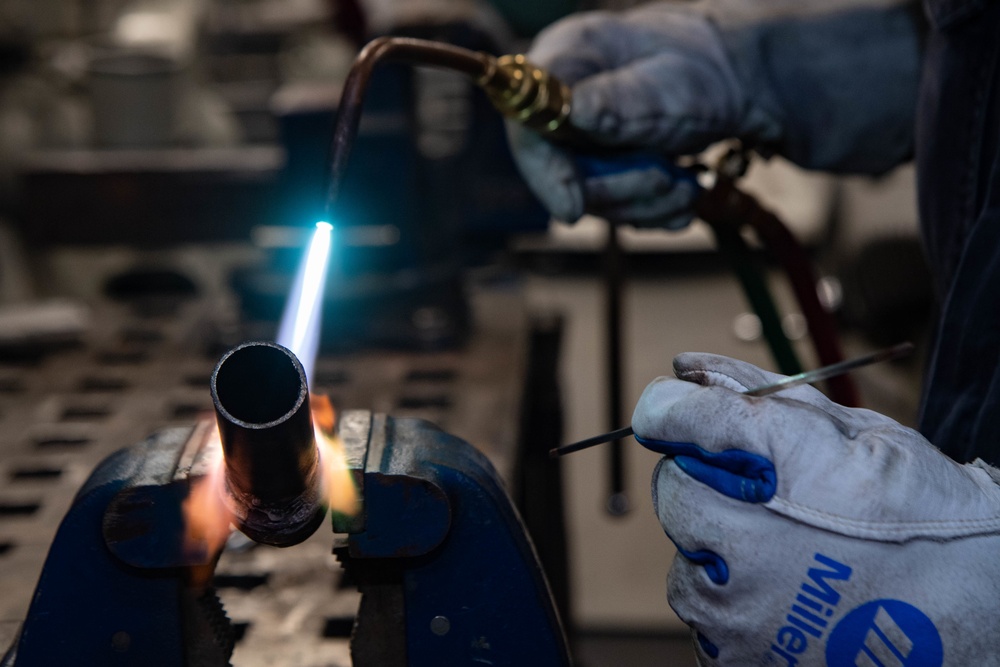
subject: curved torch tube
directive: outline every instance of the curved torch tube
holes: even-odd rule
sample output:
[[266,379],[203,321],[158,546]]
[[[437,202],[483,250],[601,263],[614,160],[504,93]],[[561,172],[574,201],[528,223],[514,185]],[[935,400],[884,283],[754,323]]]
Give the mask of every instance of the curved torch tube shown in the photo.
[[341,184],[354,138],[358,130],[364,97],[374,68],[379,62],[404,61],[410,64],[441,68],[463,73],[484,89],[493,105],[504,115],[528,127],[551,136],[560,136],[567,131],[570,95],[569,88],[545,71],[529,63],[523,55],[510,55],[497,58],[491,55],[437,42],[403,37],[380,37],[369,42],[358,54],[345,82],[333,131],[326,200],[326,212],[329,220]]
[[277,546],[291,546],[308,538],[318,527],[324,516],[318,458],[305,374],[299,360],[286,348],[273,343],[253,342],[238,346],[224,355],[212,373],[211,390],[224,453],[226,485],[224,499],[239,529],[255,541]]

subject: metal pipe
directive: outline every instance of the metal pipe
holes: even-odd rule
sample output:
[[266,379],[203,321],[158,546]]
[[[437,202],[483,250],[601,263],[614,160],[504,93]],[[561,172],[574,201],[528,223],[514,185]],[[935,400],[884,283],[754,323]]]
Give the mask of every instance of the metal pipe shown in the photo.
[[306,379],[301,363],[288,349],[274,343],[252,342],[235,347],[221,358],[212,375],[211,388],[224,455],[226,487],[223,496],[238,528],[252,540],[277,546],[291,546],[309,537],[322,521],[325,511],[322,502],[319,465]]

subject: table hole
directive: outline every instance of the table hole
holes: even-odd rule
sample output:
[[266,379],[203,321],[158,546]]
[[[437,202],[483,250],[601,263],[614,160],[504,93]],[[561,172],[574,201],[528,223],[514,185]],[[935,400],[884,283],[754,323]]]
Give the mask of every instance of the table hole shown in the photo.
[[419,396],[412,395],[400,397],[397,403],[398,409],[445,409],[451,407],[452,403],[451,399],[446,395],[439,395]]
[[41,506],[40,503],[30,503],[0,502],[0,518],[9,517],[26,517],[35,514]]
[[107,407],[101,406],[95,406],[77,405],[64,408],[61,417],[61,421],[97,421],[105,419],[110,415],[110,411]]
[[454,381],[457,377],[457,371],[449,368],[439,368],[435,369],[414,369],[409,371],[405,377],[405,381],[410,382],[432,382],[441,383]]
[[129,387],[129,383],[125,379],[113,377],[89,376],[82,379],[79,383],[79,391],[86,393],[115,392],[121,392],[125,390]]
[[351,637],[355,621],[354,616],[345,616],[341,617],[326,617],[322,631],[322,636],[328,638],[347,638]]
[[162,332],[156,329],[134,327],[126,329],[121,333],[121,340],[126,343],[145,344],[157,343],[164,340],[164,336]]
[[244,639],[251,623],[247,621],[243,621],[239,622],[233,622],[231,626],[234,642],[238,643]]
[[112,350],[102,352],[97,355],[97,359],[100,364],[110,366],[135,365],[141,364],[147,360],[149,355],[143,351],[130,350],[126,351],[116,351]]
[[10,472],[10,478],[15,481],[38,480],[54,480],[59,478],[62,474],[62,469],[58,468],[44,467],[23,467],[15,469]]
[[183,380],[184,384],[196,388],[208,388],[210,385],[210,374],[192,374],[184,377]]
[[190,419],[202,414],[210,411],[212,407],[204,405],[189,403],[181,403],[173,406],[171,413],[174,419]]
[[25,392],[25,384],[20,378],[0,378],[0,394],[15,394]]
[[333,386],[347,384],[350,380],[350,374],[345,370],[328,370],[326,371],[316,371],[312,379],[316,386]]
[[35,439],[35,445],[39,448],[79,448],[89,444],[91,440],[90,438],[73,436],[65,436],[53,435],[55,436],[40,437]]
[[258,574],[217,574],[213,577],[213,585],[218,589],[229,588],[248,591],[263,585],[266,585],[269,580],[270,575],[268,573]]

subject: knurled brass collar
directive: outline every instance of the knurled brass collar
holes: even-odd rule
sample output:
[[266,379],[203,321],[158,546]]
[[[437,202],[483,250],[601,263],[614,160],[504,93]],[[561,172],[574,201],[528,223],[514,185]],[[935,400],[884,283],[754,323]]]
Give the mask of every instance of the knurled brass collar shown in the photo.
[[570,111],[571,94],[568,87],[545,70],[529,62],[523,54],[500,56],[477,81],[486,92],[493,105],[506,117],[510,118],[533,130],[549,135],[558,133],[567,121]]

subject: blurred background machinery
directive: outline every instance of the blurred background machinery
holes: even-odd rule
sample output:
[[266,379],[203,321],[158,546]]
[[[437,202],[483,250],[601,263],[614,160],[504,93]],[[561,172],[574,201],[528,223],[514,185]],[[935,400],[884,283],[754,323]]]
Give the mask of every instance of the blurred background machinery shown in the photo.
[[[309,230],[322,208],[324,168],[341,85],[359,45],[380,34],[429,38],[494,53],[523,51],[534,32],[567,12],[596,6],[577,2],[309,0],[8,0],[0,6],[0,546],[0,647],[8,645],[25,613],[47,547],[77,488],[100,458],[164,426],[190,424],[209,404],[207,377],[219,353],[244,339],[271,339]],[[644,501],[655,456],[636,447],[624,460],[631,512],[615,517],[606,511],[607,461],[599,451],[581,453],[555,465],[543,459],[549,447],[607,430],[602,256],[607,231],[603,222],[589,218],[572,227],[550,221],[513,170],[500,119],[480,92],[458,74],[386,65],[373,79],[343,195],[315,386],[339,407],[424,417],[487,452],[511,488],[545,565],[581,665],[658,663],[677,644],[675,665],[694,664],[682,628],[665,603],[664,575],[674,552]],[[822,277],[818,290],[843,325],[848,356],[904,338],[925,341],[933,302],[917,239],[912,175],[907,168],[876,181],[808,175],[776,160],[754,164],[742,184],[778,212],[813,253]],[[669,370],[672,356],[684,350],[711,350],[773,368],[759,325],[700,222],[681,233],[621,230],[624,267],[621,405],[625,417],[647,381]],[[325,540],[282,551],[235,542],[218,567],[216,583],[240,633],[233,664],[343,664],[357,597],[344,587]],[[921,362],[916,359],[858,374],[865,405],[913,424]],[[788,339],[811,366],[802,317],[776,271],[771,277]]]

